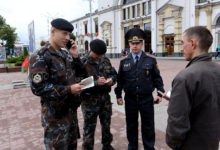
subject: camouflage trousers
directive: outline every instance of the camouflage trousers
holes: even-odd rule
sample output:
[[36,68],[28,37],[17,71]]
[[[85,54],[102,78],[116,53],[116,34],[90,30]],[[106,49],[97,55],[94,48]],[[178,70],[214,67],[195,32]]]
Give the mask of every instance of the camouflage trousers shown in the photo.
[[102,141],[103,147],[107,147],[111,145],[112,139],[112,134],[110,133],[110,129],[112,110],[112,104],[110,99],[110,95],[108,93],[106,94],[95,96],[90,96],[87,98],[84,97],[81,106],[82,110],[84,119],[84,124],[83,131],[84,129],[83,138],[83,146],[82,144],[83,150],[93,150],[94,146],[94,135],[97,122],[97,117],[99,116],[101,126],[102,136]]
[[42,106],[41,115],[42,125],[44,129],[44,141],[46,149],[47,150],[76,150],[77,148],[77,139],[79,134],[78,129],[78,123],[77,116],[77,112],[72,112],[70,109],[66,115],[61,118],[54,118],[51,113],[48,107],[44,105]]

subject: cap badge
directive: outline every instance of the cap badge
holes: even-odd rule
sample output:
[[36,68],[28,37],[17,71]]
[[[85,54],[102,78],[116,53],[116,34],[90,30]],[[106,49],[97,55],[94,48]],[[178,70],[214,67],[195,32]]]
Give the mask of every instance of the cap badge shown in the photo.
[[138,40],[138,37],[137,36],[133,36],[133,40]]

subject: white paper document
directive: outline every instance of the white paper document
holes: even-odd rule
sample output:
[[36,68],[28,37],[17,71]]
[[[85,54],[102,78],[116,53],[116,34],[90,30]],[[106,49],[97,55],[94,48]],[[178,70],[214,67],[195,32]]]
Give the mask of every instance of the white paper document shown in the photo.
[[112,80],[113,79],[109,78],[105,81],[105,84],[111,82]]
[[82,89],[86,89],[94,86],[94,80],[93,76],[91,76],[82,80],[80,81],[82,82],[78,83],[84,86]]

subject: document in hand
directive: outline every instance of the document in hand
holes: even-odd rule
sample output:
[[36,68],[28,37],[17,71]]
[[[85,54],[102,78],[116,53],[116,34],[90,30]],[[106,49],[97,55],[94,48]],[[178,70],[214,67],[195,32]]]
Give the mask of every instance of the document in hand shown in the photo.
[[113,79],[109,78],[104,82],[107,83],[108,83],[112,81],[112,80]]
[[84,86],[82,89],[86,89],[94,86],[94,80],[93,76],[91,76],[82,80],[80,81],[82,82],[78,83]]

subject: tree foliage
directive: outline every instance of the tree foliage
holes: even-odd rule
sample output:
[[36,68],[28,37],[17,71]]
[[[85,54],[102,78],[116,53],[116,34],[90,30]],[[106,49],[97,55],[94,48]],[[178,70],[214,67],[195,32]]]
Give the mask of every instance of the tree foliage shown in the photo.
[[76,37],[75,36],[72,32],[70,35],[70,39],[73,39],[75,42]]
[[6,44],[4,46],[6,47],[7,53],[8,54],[10,53],[10,49],[14,50],[12,49],[14,49],[14,45],[17,38],[17,34],[15,33],[16,29],[16,28],[9,27],[11,26],[5,23],[5,19],[0,15],[0,40],[2,40],[6,41]]
[[41,46],[44,46],[46,43],[43,39],[40,43]]
[[29,55],[27,48],[28,47],[24,47],[24,55],[23,55],[26,59],[27,55],[28,57]]

